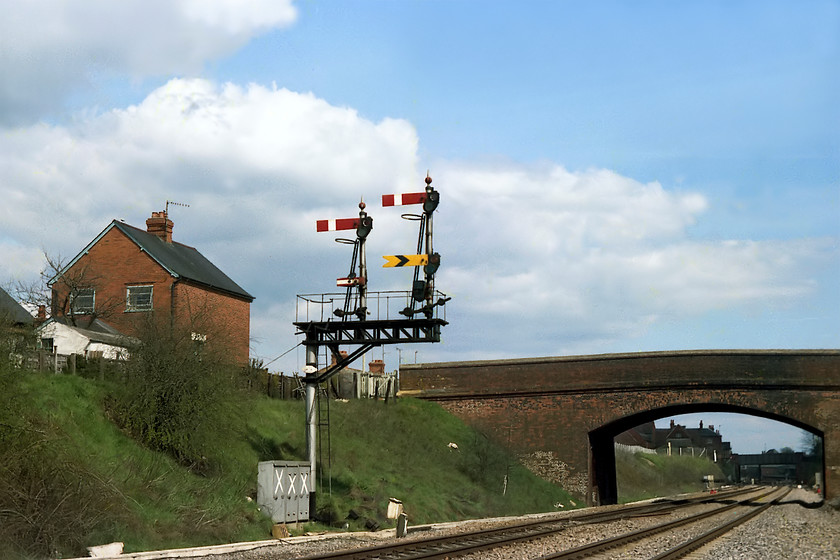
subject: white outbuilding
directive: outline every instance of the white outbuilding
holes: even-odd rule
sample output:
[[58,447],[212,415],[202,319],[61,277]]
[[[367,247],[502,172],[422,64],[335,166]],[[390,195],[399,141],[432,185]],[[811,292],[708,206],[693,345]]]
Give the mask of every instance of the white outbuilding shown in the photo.
[[65,318],[58,319],[50,318],[38,328],[38,335],[43,349],[50,353],[66,356],[74,354],[88,358],[123,359],[128,357],[128,347],[137,342],[134,338],[124,335],[103,321],[96,319],[86,328],[70,325]]

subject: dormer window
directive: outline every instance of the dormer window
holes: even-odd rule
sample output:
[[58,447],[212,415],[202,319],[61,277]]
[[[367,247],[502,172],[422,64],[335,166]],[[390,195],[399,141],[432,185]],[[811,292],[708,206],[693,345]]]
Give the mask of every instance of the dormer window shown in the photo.
[[94,312],[95,300],[95,290],[92,288],[83,288],[78,290],[71,298],[71,311],[75,314],[91,314]]
[[152,311],[153,307],[153,286],[149,285],[131,286],[127,287],[126,308],[126,312]]

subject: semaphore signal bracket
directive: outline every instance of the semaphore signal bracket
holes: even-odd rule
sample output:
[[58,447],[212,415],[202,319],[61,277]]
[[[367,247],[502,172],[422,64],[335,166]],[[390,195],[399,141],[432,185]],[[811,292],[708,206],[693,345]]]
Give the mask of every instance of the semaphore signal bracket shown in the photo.
[[[434,275],[440,263],[440,256],[432,250],[432,215],[439,203],[439,194],[431,186],[432,179],[427,175],[425,192],[383,196],[383,206],[410,204],[423,204],[423,215],[419,217],[420,229],[416,255],[399,255],[385,258],[395,266],[415,266],[415,272],[411,290],[404,292],[369,292],[365,251],[366,240],[373,227],[373,220],[365,211],[364,201],[359,204],[359,217],[335,220],[319,220],[316,224],[316,231],[356,230],[356,240],[340,238],[335,241],[354,245],[349,274],[336,280],[337,286],[345,288],[345,293],[298,295],[294,325],[298,328],[297,334],[305,334],[306,365],[304,369],[307,455],[309,462],[311,487],[309,495],[310,511],[316,511],[316,492],[318,413],[316,402],[319,384],[326,381],[372,348],[389,344],[439,342],[441,328],[447,324],[444,305],[450,298],[434,288]],[[318,356],[321,346],[328,348],[335,359],[334,364],[318,369]],[[352,345],[357,347],[345,356],[339,352],[340,345]],[[423,266],[425,276],[420,280],[418,269]],[[425,253],[419,254],[424,245]]]
[[[382,195],[383,207],[423,204],[422,215],[404,214],[403,218],[419,222],[417,254],[385,256],[385,267],[399,267],[412,266],[416,268],[410,291],[369,292],[365,249],[368,236],[373,228],[373,219],[366,213],[364,201],[359,204],[359,217],[333,220],[317,220],[316,231],[356,230],[356,240],[337,238],[336,242],[354,245],[349,274],[336,280],[337,287],[345,287],[344,293],[297,295],[296,321],[297,334],[304,334],[308,369],[316,368],[306,376],[307,382],[320,383],[333,376],[372,348],[390,344],[403,344],[427,342],[440,342],[441,327],[447,325],[444,304],[452,298],[435,289],[434,276],[440,264],[440,255],[433,251],[433,214],[439,203],[439,193],[431,186],[432,180],[427,174],[425,192],[389,195]],[[335,359],[333,364],[323,369],[317,369],[317,353],[321,346],[327,347]],[[338,348],[344,344],[358,347],[343,357]]]

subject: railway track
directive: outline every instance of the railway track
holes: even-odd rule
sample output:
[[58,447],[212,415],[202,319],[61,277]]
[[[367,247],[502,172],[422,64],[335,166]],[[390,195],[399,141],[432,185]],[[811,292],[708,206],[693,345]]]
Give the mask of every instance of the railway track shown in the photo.
[[[455,535],[403,542],[309,556],[301,560],[402,560],[454,558],[504,546],[513,545],[555,535],[570,527],[643,517],[666,515],[685,507],[711,503],[724,503],[722,507],[712,510],[719,514],[749,502],[756,498],[741,498],[744,494],[756,493],[756,488],[735,490],[714,495],[678,500],[665,500],[602,511],[533,521]],[[552,555],[543,558],[578,558],[595,554],[648,537],[643,531],[635,532],[641,536],[621,535],[624,540],[608,539],[600,541],[602,548],[598,549],[598,542]],[[680,520],[657,526],[658,531],[649,533],[652,535],[671,530],[671,523],[675,527],[693,522]],[[699,520],[712,516],[709,512],[686,518]]]
[[[674,560],[679,559],[705,545],[734,528],[760,514],[773,505],[777,503],[789,493],[791,489],[777,489],[764,493],[757,497],[737,501],[719,508],[655,526],[602,540],[552,554],[540,556],[538,560],[569,560],[581,558],[591,558],[598,554],[622,547],[669,532],[681,527],[715,517],[719,517],[739,508],[747,509],[745,513],[727,517],[715,525],[713,529],[707,530],[678,544],[654,556],[650,560]],[[759,503],[763,498],[769,498],[767,502]]]

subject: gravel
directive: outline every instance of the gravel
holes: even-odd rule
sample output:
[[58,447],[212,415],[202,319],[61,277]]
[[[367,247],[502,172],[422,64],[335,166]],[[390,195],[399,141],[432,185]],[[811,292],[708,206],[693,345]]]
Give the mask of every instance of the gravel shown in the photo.
[[817,508],[804,507],[818,503],[819,499],[815,494],[802,489],[796,489],[787,496],[782,504],[735,529],[720,539],[698,552],[695,558],[724,560],[827,559],[840,559],[840,512],[827,505]]
[[[781,504],[737,528],[715,542],[693,553],[690,558],[715,560],[840,559],[840,511],[824,504],[820,506],[819,497],[806,490],[794,489]],[[192,553],[191,558],[203,558],[208,560],[291,560],[338,550],[383,544],[395,540],[394,529],[369,533],[340,533],[318,536],[300,537],[260,543],[256,549],[209,555]],[[573,527],[550,539],[542,539],[516,547],[464,557],[469,560],[523,559],[536,558],[544,554],[631,531],[642,526],[657,525],[668,520],[664,515],[655,517],[626,520],[605,525],[582,525]],[[406,539],[413,539],[471,531],[500,524],[502,520],[478,520],[469,522],[432,525],[421,531],[416,528]],[[654,547],[611,552],[605,556],[611,558],[643,558],[647,554],[655,553]]]

